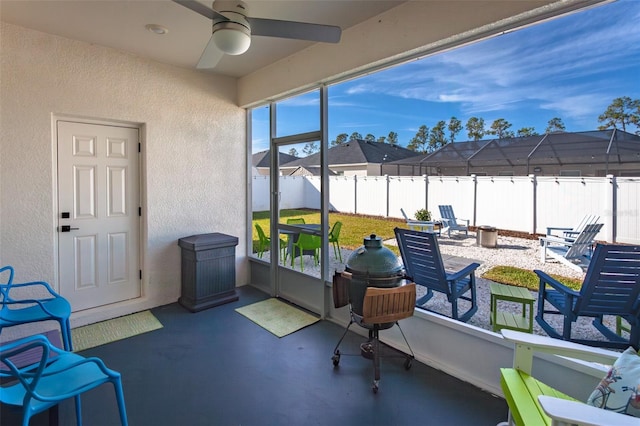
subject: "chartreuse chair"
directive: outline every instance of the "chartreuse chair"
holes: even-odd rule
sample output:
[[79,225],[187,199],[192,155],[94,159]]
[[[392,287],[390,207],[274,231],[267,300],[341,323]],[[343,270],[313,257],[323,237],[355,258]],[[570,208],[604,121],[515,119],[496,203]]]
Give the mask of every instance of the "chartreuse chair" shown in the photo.
[[[587,426],[611,426],[640,425],[640,419],[623,413],[635,399],[631,388],[636,388],[640,381],[639,368],[640,358],[633,349],[621,353],[538,335],[503,329],[501,332],[505,340],[514,344],[513,367],[500,369],[502,389],[509,408],[509,420],[497,426],[515,425],[520,426],[570,425]],[[602,380],[599,385],[596,378],[591,388],[585,389],[592,394],[586,401],[581,402],[535,378],[532,371],[538,371],[534,365],[534,354],[556,355],[595,363],[602,372]],[[616,400],[614,408],[601,398],[604,392],[610,392],[608,402]],[[567,378],[558,377],[557,381],[570,380],[568,375]],[[604,365],[611,366],[608,373]],[[623,406],[618,410],[618,404]]]
[[296,255],[299,255],[301,271],[304,272],[304,264],[303,257],[306,251],[313,251],[314,263],[317,266],[319,263],[319,253],[321,246],[321,238],[318,236],[308,234],[300,233],[297,238],[297,239],[293,244],[293,248],[291,264],[292,268],[294,266],[295,260]]
[[[258,245],[257,254],[258,258],[262,258],[265,250],[270,247],[270,237],[266,236],[262,228],[259,224],[255,224],[256,232],[257,230],[259,240]],[[279,247],[281,251],[281,256],[283,261],[285,261],[287,257],[287,251],[286,253],[287,246],[287,242],[280,238],[279,243]]]
[[342,222],[337,221],[333,226],[329,234],[328,242],[333,245],[334,253],[335,257],[339,259],[342,263],[341,249],[340,251],[339,241],[340,231],[341,233]]
[[[0,402],[10,406],[21,407],[23,412],[23,426],[27,426],[32,416],[55,406],[68,398],[76,398],[76,423],[82,425],[82,417],[80,399],[81,394],[108,382],[114,386],[121,424],[128,425],[120,373],[107,368],[101,360],[94,357],[88,358],[56,348],[42,335],[24,338],[0,347],[0,376],[2,383],[0,390]],[[27,351],[36,351],[39,355],[38,362],[21,367],[16,361]]]
[[23,283],[13,283],[14,269],[10,266],[0,267],[0,277],[9,274],[4,283],[0,283],[0,333],[4,327],[10,327],[28,323],[55,320],[60,324],[64,350],[72,351],[71,331],[70,324],[71,307],[68,301],[53,290],[48,283],[42,281]]

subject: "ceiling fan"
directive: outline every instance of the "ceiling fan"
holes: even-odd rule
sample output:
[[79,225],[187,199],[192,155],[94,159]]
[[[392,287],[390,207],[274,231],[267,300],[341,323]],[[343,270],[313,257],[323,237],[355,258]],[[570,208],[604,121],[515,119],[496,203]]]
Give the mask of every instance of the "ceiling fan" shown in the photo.
[[214,68],[224,54],[237,55],[245,53],[249,48],[252,35],[315,41],[319,42],[336,43],[340,42],[341,28],[336,26],[250,17],[247,4],[240,0],[222,0],[214,1],[215,10],[209,8],[196,0],[172,0],[175,2],[191,10],[212,20],[212,35],[197,65],[197,69],[205,69]]

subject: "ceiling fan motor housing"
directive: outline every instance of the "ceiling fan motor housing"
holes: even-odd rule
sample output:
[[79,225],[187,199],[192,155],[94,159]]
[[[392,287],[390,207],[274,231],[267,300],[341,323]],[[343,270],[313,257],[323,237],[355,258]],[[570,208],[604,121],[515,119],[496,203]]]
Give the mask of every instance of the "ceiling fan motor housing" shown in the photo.
[[212,35],[215,45],[222,51],[230,55],[239,55],[247,51],[250,46],[251,40],[251,29],[246,17],[248,13],[248,7],[243,1],[216,1],[213,6],[217,12],[227,18],[227,20],[219,19],[214,17],[212,21]]

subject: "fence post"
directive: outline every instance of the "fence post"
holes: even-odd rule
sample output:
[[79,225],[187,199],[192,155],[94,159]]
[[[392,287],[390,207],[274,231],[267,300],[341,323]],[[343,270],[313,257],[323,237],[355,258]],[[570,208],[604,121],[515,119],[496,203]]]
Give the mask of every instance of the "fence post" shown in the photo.
[[353,176],[354,180],[354,214],[356,214],[358,213],[357,204],[357,175],[355,175]]
[[528,174],[532,185],[532,230],[531,234],[534,235],[536,234],[537,224],[537,182],[535,174]]
[[478,184],[477,179],[477,175],[473,174],[471,174],[471,176],[473,184],[473,204],[472,225],[475,226],[476,226],[477,204],[478,206],[477,192],[477,188]]
[[604,205],[609,205],[611,208],[611,213],[609,221],[608,219],[610,232],[607,240],[614,244],[616,241],[617,235],[617,181],[615,176],[609,173],[606,177],[610,184],[607,196],[608,200],[606,200],[608,203]]
[[384,175],[386,182],[386,210],[385,217],[389,217],[389,213],[390,193],[390,176],[386,174]]
[[425,203],[424,207],[428,212],[429,210],[428,206],[429,204],[429,192],[428,187],[429,183],[428,176],[427,174],[424,174],[423,177],[425,185]]

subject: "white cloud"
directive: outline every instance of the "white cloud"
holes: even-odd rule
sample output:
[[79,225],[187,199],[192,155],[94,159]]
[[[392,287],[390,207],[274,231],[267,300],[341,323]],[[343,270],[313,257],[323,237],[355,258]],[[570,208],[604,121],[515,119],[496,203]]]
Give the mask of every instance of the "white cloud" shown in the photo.
[[491,39],[386,70],[355,81],[345,92],[350,95],[376,94],[432,102],[459,104],[463,113],[475,115],[495,111],[508,110],[518,105],[533,104],[542,109],[549,109],[567,117],[580,118],[599,114],[614,97],[635,94],[629,93],[613,93],[614,89],[640,92],[637,82],[632,88],[627,76],[619,70],[640,66],[640,1],[621,1],[585,11]]

